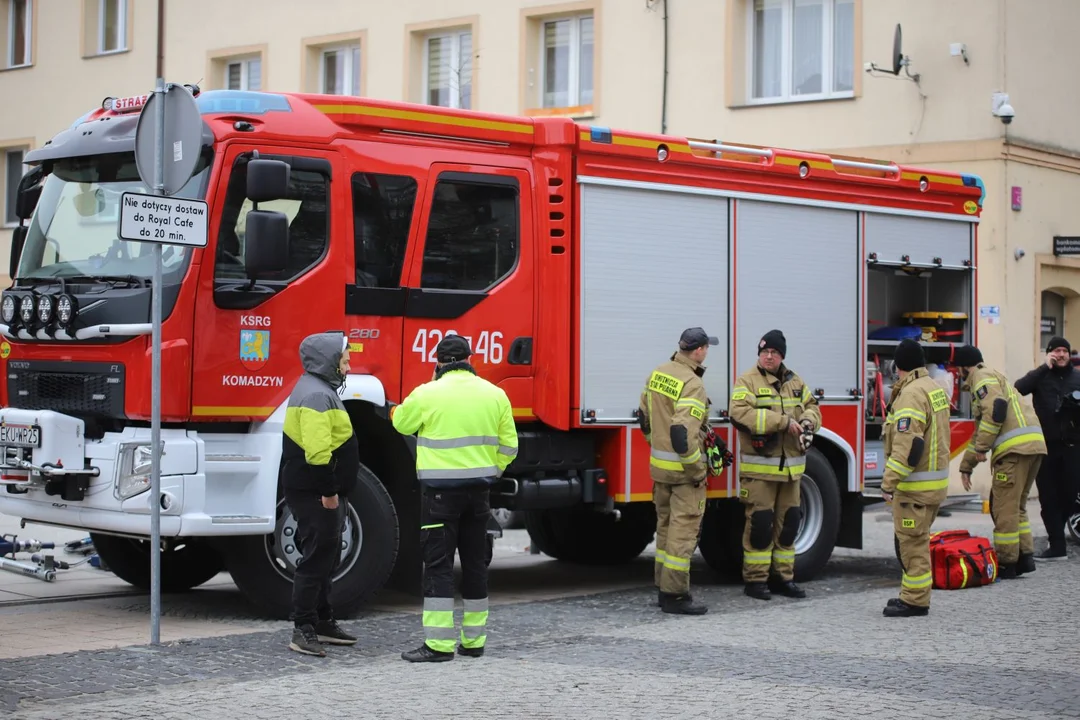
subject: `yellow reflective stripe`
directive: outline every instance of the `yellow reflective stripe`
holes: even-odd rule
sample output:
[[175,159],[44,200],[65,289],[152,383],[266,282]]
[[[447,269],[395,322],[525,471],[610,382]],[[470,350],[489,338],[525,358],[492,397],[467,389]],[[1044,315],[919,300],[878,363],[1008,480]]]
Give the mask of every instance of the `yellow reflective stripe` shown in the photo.
[[909,492],[928,491],[944,489],[948,487],[949,482],[948,478],[940,480],[928,481],[902,481],[897,484],[896,490]]
[[1019,534],[1031,534],[1031,529],[1030,522],[1021,522],[1019,525]]
[[657,549],[655,555],[655,561],[658,563],[663,563],[667,553],[663,550]]
[[770,397],[757,397],[755,400],[755,407],[762,408],[776,407],[781,405],[781,399]]
[[444,523],[438,523],[436,524],[422,525],[420,529],[423,530],[434,529],[444,527]]
[[804,404],[810,401],[812,397],[812,395],[807,386],[803,386],[801,400]]
[[911,576],[906,573],[903,573],[902,580],[902,586],[912,589],[921,589],[932,585],[932,573],[929,572],[924,574],[916,576]]
[[960,560],[960,566],[962,570],[963,574],[961,586],[966,588],[969,574],[968,573],[967,564],[962,556],[959,560]]
[[890,469],[892,470],[902,477],[907,477],[913,472],[914,468],[904,464],[890,457],[886,462],[886,469]]
[[1019,532],[1011,533],[1003,533],[993,532],[994,545],[1007,545],[1018,544],[1020,534]]
[[772,561],[772,555],[770,551],[758,552],[754,552],[744,551],[744,562],[749,565],[771,565]]
[[675,406],[676,408],[683,407],[691,407],[703,410],[707,409],[706,408],[705,404],[696,398],[684,397],[678,400]]
[[688,455],[680,455],[680,461],[684,464],[694,464],[700,461],[701,457],[700,450],[696,449],[695,451]]
[[938,419],[937,413],[935,411],[931,423],[931,435],[930,454],[928,466],[929,470],[933,471],[937,470],[938,462],[938,446],[939,446],[937,429]]
[[800,398],[782,398],[782,406],[786,408],[795,407],[799,406],[802,401]]
[[757,434],[764,434],[767,424],[767,419],[766,410],[762,409],[758,409],[756,412],[756,428]]
[[688,573],[690,570],[690,559],[670,555],[666,555],[663,563],[663,567],[671,570]]
[[732,391],[731,398],[733,400],[741,400],[745,398],[749,393],[748,387],[741,386],[735,386]]
[[893,416],[895,420],[906,417],[912,419],[925,423],[927,419],[926,414],[916,409],[910,408],[905,408],[896,411]]
[[764,464],[760,463],[740,461],[740,472],[782,476],[787,476],[789,473],[794,474],[804,474],[806,465],[805,461],[795,464],[788,464],[782,469],[775,465]]
[[998,424],[984,420],[979,423],[979,430],[995,434],[1000,432],[1002,426]]
[[1041,431],[1031,430],[1029,431],[1012,437],[994,446],[993,450],[995,455],[999,455],[1016,446],[1028,442],[1044,442],[1044,437]]
[[774,549],[772,552],[772,557],[777,560],[782,561],[794,560],[796,553],[792,550],[788,550]]
[[973,392],[983,387],[993,385],[997,386],[1001,384],[999,382],[996,378],[990,377],[983,380],[976,384],[974,388],[971,388]]
[[685,469],[681,462],[673,461],[663,460],[650,455],[650,465],[651,465],[660,469],[673,471],[677,472],[681,472]]

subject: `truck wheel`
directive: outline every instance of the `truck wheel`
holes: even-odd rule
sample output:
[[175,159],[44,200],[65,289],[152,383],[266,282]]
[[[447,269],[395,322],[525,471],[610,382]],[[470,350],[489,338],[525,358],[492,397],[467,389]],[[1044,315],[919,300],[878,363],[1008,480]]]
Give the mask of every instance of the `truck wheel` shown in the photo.
[[[333,578],[330,601],[338,618],[350,617],[385,584],[391,573],[397,556],[399,537],[397,514],[390,496],[378,478],[365,466],[361,464],[356,486],[349,497],[340,563]],[[236,537],[224,541],[226,566],[239,589],[260,612],[275,619],[286,620],[290,616],[293,580],[297,563],[302,557],[294,542],[296,522],[283,497],[279,497],[274,531],[268,535]]]
[[621,507],[621,518],[616,522],[614,515],[597,512],[583,507],[526,512],[526,527],[531,539],[541,552],[561,561],[587,565],[602,565],[626,563],[639,556],[652,540],[655,533],[655,515],[651,504],[638,503]]
[[[161,590],[165,593],[184,592],[207,582],[224,569],[222,557],[216,549],[205,543],[189,540],[174,549],[161,551]],[[149,540],[140,540],[99,533],[89,533],[95,550],[109,570],[119,578],[142,590],[150,590],[151,582]]]
[[[807,467],[800,484],[800,494],[802,517],[794,545],[796,554],[795,580],[801,582],[812,580],[823,568],[832,554],[839,531],[841,502],[839,484],[835,472],[822,453],[812,447],[807,454]],[[703,525],[699,547],[706,562],[718,573],[725,576],[741,576],[742,556],[742,536],[745,524],[745,510],[741,502],[729,502],[707,511]]]

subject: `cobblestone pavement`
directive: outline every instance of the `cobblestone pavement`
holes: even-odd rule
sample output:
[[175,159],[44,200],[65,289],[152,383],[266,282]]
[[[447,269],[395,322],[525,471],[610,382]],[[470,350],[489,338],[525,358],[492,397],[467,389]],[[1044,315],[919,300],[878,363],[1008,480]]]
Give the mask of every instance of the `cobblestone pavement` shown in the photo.
[[446,664],[409,665],[398,654],[420,643],[420,621],[416,613],[374,613],[343,624],[362,639],[358,648],[331,648],[325,660],[288,652],[286,628],[174,643],[155,648],[144,646],[7,660],[0,682],[0,714],[23,720],[43,718],[309,718],[338,715],[360,718],[603,718],[767,716],[810,718],[883,717],[1000,719],[1076,717],[1080,706],[1080,672],[1073,653],[1080,636],[1075,609],[1080,592],[1080,558],[1074,546],[1070,560],[1041,564],[1035,575],[975,590],[934,593],[929,618],[885,619],[880,611],[900,581],[896,560],[883,556],[837,556],[821,579],[805,585],[811,597],[801,601],[776,598],[766,604],[743,596],[738,585],[708,584],[705,571],[695,576],[695,593],[712,607],[705,617],[679,617],[660,614],[650,588],[497,607],[492,612],[487,656],[480,659],[458,657]]

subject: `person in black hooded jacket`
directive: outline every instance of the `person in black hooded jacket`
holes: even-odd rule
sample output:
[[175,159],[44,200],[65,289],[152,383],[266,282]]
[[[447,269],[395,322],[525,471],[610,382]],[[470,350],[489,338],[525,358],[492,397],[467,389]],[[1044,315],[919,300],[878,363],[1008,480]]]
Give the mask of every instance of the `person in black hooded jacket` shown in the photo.
[[1049,548],[1037,557],[1041,559],[1056,559],[1066,557],[1065,526],[1070,516],[1078,511],[1076,499],[1080,486],[1080,435],[1072,428],[1069,395],[1080,390],[1080,371],[1071,362],[1071,346],[1064,337],[1053,337],[1048,344],[1045,363],[1018,379],[1013,385],[1021,395],[1032,395],[1032,403],[1043,430],[1048,452],[1036,479],[1042,517],[1049,539]]

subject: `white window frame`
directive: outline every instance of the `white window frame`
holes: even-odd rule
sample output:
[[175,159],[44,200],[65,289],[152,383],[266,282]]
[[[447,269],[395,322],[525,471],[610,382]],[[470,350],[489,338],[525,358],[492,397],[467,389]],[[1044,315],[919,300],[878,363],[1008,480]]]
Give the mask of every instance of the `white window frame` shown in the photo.
[[[582,106],[580,94],[581,48],[581,39],[580,24],[583,19],[593,20],[594,48],[593,67],[594,67],[593,84],[594,98],[597,79],[595,73],[595,49],[596,23],[593,11],[571,15],[559,16],[548,16],[539,18],[539,64],[540,68],[539,97],[539,107],[546,109],[574,108]],[[564,20],[571,20],[570,31],[568,69],[569,75],[567,92],[569,100],[566,105],[547,105],[545,96],[546,80],[548,70],[546,62],[546,25]]]
[[[765,0],[771,4],[776,4],[782,7],[780,79],[781,95],[758,98],[754,97],[754,78],[756,66],[755,37],[755,0],[746,0],[746,105],[757,105],[816,101],[854,97],[854,86],[851,90],[831,91],[834,80],[834,40],[836,0],[822,0],[824,7],[822,34],[822,84],[824,91],[819,93],[800,95],[793,94],[791,85],[793,81],[792,61],[794,37],[793,32],[794,0]],[[852,62],[852,85],[858,69],[854,67],[854,56]],[[853,33],[859,33],[859,28],[854,26]],[[853,37],[852,48],[853,56],[855,44]],[[852,4],[858,0],[851,0]]]
[[[319,48],[319,93],[324,94],[338,94],[326,89],[325,64],[327,54],[337,52],[356,52],[359,56],[360,67],[358,76],[353,79],[353,65],[351,61],[343,63],[344,73],[343,87],[348,88],[350,92],[344,92],[340,95],[357,97],[361,95],[361,82],[364,60],[362,52],[362,44],[357,42]],[[355,93],[350,91],[355,88]]]
[[9,9],[7,46],[8,48],[7,67],[11,69],[32,66],[32,34],[33,0],[25,0],[24,39],[25,56],[19,63],[14,56],[15,18],[15,9],[17,0],[10,0]]
[[29,148],[25,147],[12,146],[0,149],[0,153],[3,159],[3,186],[4,194],[3,215],[0,219],[2,222],[1,226],[4,228],[13,228],[18,226],[19,222],[17,217],[14,222],[8,220],[9,209],[14,214],[15,208],[8,206],[8,195],[11,189],[8,186],[8,158],[11,153],[17,152],[22,155],[22,171],[21,176],[25,176],[30,168],[25,162],[25,156],[29,152]]
[[98,54],[105,55],[127,51],[128,0],[117,0],[117,47],[112,49],[105,49],[106,35],[106,4],[111,0],[99,0],[98,9]]
[[[430,41],[437,39],[449,38],[451,42],[450,62],[451,68],[449,83],[450,103],[447,107],[456,109],[461,107],[461,77],[453,72],[453,67],[461,67],[461,40],[464,35],[468,35],[470,39],[470,48],[472,48],[472,28],[462,28],[451,30],[439,31],[427,34],[423,38],[422,79],[423,103],[429,105],[430,93]],[[470,62],[468,84],[470,88],[469,106],[474,107],[472,89],[475,70],[474,65]]]
[[263,64],[261,54],[224,59],[223,68],[222,85],[223,89],[230,90],[229,85],[229,76],[230,68],[234,65],[240,65],[240,87],[235,91],[249,91],[250,85],[250,65],[252,61],[258,60],[260,64],[259,73],[259,89],[262,90],[262,70]]

